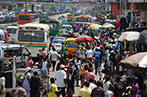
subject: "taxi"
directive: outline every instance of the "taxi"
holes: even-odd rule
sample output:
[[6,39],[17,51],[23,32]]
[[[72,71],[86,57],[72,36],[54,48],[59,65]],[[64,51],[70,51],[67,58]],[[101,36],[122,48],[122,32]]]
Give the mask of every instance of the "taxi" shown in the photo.
[[65,54],[68,55],[71,50],[76,50],[78,45],[79,44],[75,43],[76,38],[67,38],[64,43],[65,47]]

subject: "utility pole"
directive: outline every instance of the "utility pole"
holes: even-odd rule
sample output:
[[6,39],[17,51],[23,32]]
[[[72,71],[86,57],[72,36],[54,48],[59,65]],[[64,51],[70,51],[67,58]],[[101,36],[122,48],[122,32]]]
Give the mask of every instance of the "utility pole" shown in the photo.
[[25,0],[25,13],[27,10],[27,0]]
[[120,1],[120,17],[121,15],[122,7],[121,0]]
[[134,19],[132,18],[134,18],[133,15],[133,0],[131,0],[131,27]]
[[125,0],[125,12],[123,13],[126,13],[127,9],[127,0]]

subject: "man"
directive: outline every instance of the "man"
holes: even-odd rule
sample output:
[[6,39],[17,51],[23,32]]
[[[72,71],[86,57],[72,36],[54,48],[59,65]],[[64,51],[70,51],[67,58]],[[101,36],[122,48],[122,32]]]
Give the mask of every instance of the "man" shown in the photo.
[[91,48],[89,46],[88,49],[86,52],[86,58],[92,62],[93,53]]
[[53,66],[53,70],[51,71],[54,71],[57,59],[57,57],[59,57],[58,53],[54,50],[56,49],[54,47],[53,50],[50,55],[51,61]]
[[80,92],[79,97],[92,97],[90,96],[91,94],[91,89],[89,87],[89,82],[85,82],[85,88],[84,86],[81,90],[80,88]]
[[85,79],[88,83],[90,78],[91,79],[96,80],[96,75],[95,77],[94,72],[93,74],[91,68],[88,68],[88,72],[85,76]]
[[34,74],[34,76],[32,76],[29,82],[30,82],[30,97],[40,97],[39,94],[40,94],[39,91],[40,83],[40,79],[37,71],[35,71]]
[[50,85],[50,89],[48,95],[48,97],[57,97],[58,90],[56,85],[55,84],[55,79],[52,77],[50,80],[51,84]]
[[97,87],[94,83],[94,81],[91,77],[91,79],[89,79],[90,86],[88,87],[92,89],[90,90],[92,90]]
[[91,97],[105,97],[104,94],[105,92],[102,87],[102,83],[98,81],[97,83],[97,87],[92,90]]
[[110,82],[111,78],[110,75],[106,75],[106,79],[104,83],[103,82],[103,87],[105,91],[108,91],[111,85],[111,80]]
[[97,76],[97,69],[99,72],[100,75],[101,63],[101,56],[102,58],[101,54],[102,55],[100,51],[99,52],[100,48],[99,46],[97,49],[96,47],[96,51],[95,49],[93,56],[94,54],[94,59],[95,69],[95,73]]
[[57,85],[59,92],[58,97],[62,92],[62,97],[66,96],[65,95],[66,79],[66,72],[64,70],[65,66],[63,65],[61,65],[60,68],[61,69],[57,71],[55,75],[55,80],[56,80],[55,84]]
[[124,86],[120,80],[120,77],[117,77],[116,80],[116,84],[114,85],[115,89],[114,92],[114,97],[122,97],[122,95],[124,91],[122,90],[124,90]]
[[65,49],[64,42],[62,42],[61,55],[64,59],[65,56]]
[[78,58],[76,59],[81,59],[81,55],[80,48],[81,47],[77,46],[77,50],[75,52],[75,56]]
[[6,82],[3,72],[0,72],[0,97],[5,97],[5,84]]

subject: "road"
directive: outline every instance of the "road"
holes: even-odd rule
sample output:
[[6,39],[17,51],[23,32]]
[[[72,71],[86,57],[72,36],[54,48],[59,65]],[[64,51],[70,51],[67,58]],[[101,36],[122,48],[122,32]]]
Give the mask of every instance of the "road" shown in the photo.
[[[75,91],[74,96],[77,97],[79,96],[79,93],[80,87],[75,87]],[[52,72],[52,68],[50,68],[50,77],[54,77],[54,76],[56,72],[57,71]],[[97,73],[96,78],[97,82],[99,79],[99,75]],[[102,70],[104,67],[104,62],[101,67]],[[78,82],[80,83],[80,81]],[[93,72],[94,74],[94,71]],[[79,85],[80,85],[81,84],[79,84]]]

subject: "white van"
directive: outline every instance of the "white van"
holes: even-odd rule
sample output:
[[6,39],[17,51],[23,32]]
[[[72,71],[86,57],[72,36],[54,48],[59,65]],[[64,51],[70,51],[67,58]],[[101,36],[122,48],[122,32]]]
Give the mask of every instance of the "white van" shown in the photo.
[[0,44],[6,43],[5,42],[5,35],[3,31],[3,30],[0,29]]

